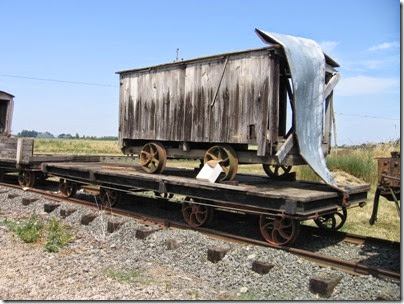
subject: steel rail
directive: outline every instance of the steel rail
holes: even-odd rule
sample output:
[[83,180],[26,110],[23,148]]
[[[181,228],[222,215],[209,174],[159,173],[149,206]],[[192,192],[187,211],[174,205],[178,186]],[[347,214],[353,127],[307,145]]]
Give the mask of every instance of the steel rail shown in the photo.
[[354,244],[363,245],[361,244],[371,245],[379,247],[383,247],[388,248],[400,250],[401,244],[402,243],[398,242],[374,237],[355,234],[347,232],[339,231],[327,231],[316,227],[303,225],[304,229],[308,230],[312,235],[325,236],[330,236],[334,238],[339,238],[346,242]]
[[[239,236],[206,228],[199,227],[194,229],[201,232],[212,235],[226,238],[251,244],[279,249],[289,252],[324,266],[329,266],[333,268],[343,270],[352,274],[372,275],[379,278],[388,278],[400,281],[400,273],[388,270],[378,268],[329,256],[322,255],[311,251],[288,246],[274,246],[266,242],[249,238]],[[185,224],[181,224],[180,228]]]
[[[127,210],[116,208],[105,208],[103,210],[110,214],[122,216],[128,216],[147,223],[152,223],[160,227],[194,230],[205,234],[211,237],[218,238],[255,245],[283,250],[296,255],[323,266],[328,266],[335,269],[339,269],[352,274],[372,275],[378,278],[386,278],[400,281],[400,273],[367,265],[338,258],[323,255],[307,250],[289,246],[275,246],[263,241],[219,231],[213,229],[202,227],[191,227],[184,223],[176,221],[164,219],[143,214]],[[74,198],[65,198],[49,191],[32,188],[23,189],[23,190],[39,194],[51,200],[62,202],[67,202],[85,206],[94,209],[101,209],[96,204]],[[391,247],[396,248],[401,243],[342,232],[334,232],[338,235],[357,244],[362,244],[369,240],[375,244],[387,244]],[[0,182],[0,186],[3,186],[22,190],[20,186]],[[322,230],[312,227],[304,226],[319,234],[323,234]]]

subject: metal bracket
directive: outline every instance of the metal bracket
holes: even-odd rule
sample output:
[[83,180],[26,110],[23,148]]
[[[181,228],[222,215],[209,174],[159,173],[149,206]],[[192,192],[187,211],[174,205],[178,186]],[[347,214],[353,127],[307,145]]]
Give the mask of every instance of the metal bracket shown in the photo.
[[162,193],[166,193],[168,192],[167,189],[166,185],[163,181],[159,181],[159,192]]
[[290,200],[285,200],[284,209],[287,212],[285,213],[291,214],[295,214],[296,212],[296,201]]
[[227,65],[229,58],[229,56],[227,56],[226,59],[221,76],[221,77],[218,84],[214,97],[211,103],[210,104],[211,109],[214,106],[217,96],[218,93],[221,85],[222,81]]
[[343,193],[342,203],[341,206],[344,207],[350,207],[351,203],[349,200],[349,194],[347,193]]

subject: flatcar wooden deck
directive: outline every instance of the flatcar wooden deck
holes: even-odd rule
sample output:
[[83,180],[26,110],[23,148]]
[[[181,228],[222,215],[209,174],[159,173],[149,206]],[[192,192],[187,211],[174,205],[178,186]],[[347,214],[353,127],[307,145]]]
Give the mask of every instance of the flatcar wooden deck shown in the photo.
[[238,174],[234,182],[230,183],[214,183],[204,182],[196,179],[197,171],[188,169],[167,168],[163,174],[152,174],[144,173],[140,166],[126,163],[92,162],[65,163],[43,163],[42,168],[43,172],[47,174],[86,184],[93,184],[108,188],[116,189],[129,192],[134,191],[156,191],[162,193],[172,193],[191,197],[203,200],[204,203],[217,207],[238,210],[250,213],[284,214],[299,219],[313,218],[321,214],[327,213],[342,207],[354,206],[366,201],[367,192],[370,188],[369,184],[347,187],[342,186],[346,193],[339,192],[325,184],[320,183],[297,181],[278,181],[272,180],[268,177],[243,174]]
[[100,156],[82,155],[56,155],[34,154],[34,140],[25,138],[10,138],[2,136],[0,138],[0,170],[2,169],[8,171],[17,171],[21,169],[39,170],[42,163],[47,162],[73,162],[77,161],[84,162],[90,161],[95,162],[100,161]]
[[13,171],[22,168],[29,168],[41,170],[40,169],[42,163],[58,162],[95,162],[100,160],[100,156],[76,155],[51,155],[37,154],[31,156],[20,162],[15,159],[4,159],[0,158],[0,168],[8,169]]

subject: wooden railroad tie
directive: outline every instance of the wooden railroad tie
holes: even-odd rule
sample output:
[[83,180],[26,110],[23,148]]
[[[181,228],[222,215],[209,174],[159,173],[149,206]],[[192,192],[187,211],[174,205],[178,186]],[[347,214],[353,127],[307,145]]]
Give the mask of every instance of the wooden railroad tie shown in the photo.
[[38,200],[37,198],[22,198],[21,203],[23,204],[21,205],[27,206],[34,202]]

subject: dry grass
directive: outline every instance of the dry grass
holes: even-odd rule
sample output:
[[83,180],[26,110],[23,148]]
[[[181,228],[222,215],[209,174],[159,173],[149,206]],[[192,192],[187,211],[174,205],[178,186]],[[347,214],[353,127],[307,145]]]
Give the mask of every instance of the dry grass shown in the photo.
[[379,203],[378,218],[374,225],[369,225],[369,220],[371,216],[373,207],[373,201],[375,192],[375,188],[373,186],[368,195],[367,205],[362,208],[357,208],[349,209],[347,221],[341,230],[343,231],[392,240],[395,241],[400,241],[400,218],[398,215],[394,202],[388,201],[385,198],[381,197]]
[[66,139],[35,139],[34,144],[34,154],[63,154],[86,155],[117,155],[122,156],[122,153],[118,146],[117,141],[109,140],[100,140]]

